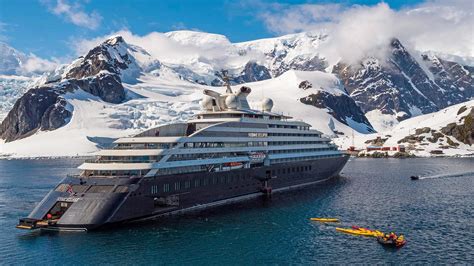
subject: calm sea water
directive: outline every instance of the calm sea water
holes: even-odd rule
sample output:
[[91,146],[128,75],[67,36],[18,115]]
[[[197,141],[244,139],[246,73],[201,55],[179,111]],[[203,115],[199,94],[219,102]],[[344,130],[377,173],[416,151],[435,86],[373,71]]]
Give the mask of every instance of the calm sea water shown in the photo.
[[[18,218],[27,215],[38,201],[67,173],[74,173],[79,160],[22,160],[0,161],[0,263],[31,264],[171,264],[216,265],[350,263],[472,263],[474,259],[474,158],[441,159],[351,159],[343,171],[343,176],[318,186],[291,192],[273,195],[271,200],[259,199],[196,214],[145,223],[139,223],[105,231],[85,233],[46,233],[23,231],[14,228]],[[335,231],[334,226],[310,222],[309,217],[340,217],[344,226],[355,225],[404,233],[408,241],[406,246],[398,250],[384,248],[373,239],[342,234]],[[409,176],[415,174],[427,177],[418,181],[410,181]]]

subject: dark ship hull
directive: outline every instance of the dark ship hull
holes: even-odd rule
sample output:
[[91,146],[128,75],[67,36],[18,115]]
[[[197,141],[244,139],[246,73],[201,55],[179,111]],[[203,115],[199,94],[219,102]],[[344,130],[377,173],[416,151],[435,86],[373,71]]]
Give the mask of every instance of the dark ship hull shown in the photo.
[[310,161],[302,161],[250,168],[245,168],[219,172],[200,172],[165,176],[141,178],[118,177],[110,178],[91,178],[67,177],[41,201],[27,218],[20,219],[19,228],[35,229],[84,231],[103,228],[108,225],[181,213],[230,203],[256,197],[274,192],[305,186],[317,183],[338,175],[350,156],[342,155],[338,157],[322,158]]

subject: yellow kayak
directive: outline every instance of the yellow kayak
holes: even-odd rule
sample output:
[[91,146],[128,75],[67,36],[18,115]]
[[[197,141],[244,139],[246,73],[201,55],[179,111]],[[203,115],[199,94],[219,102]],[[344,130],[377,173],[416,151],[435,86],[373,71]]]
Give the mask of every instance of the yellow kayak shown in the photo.
[[384,233],[380,231],[376,230],[370,230],[370,229],[355,227],[357,228],[352,227],[354,228],[336,228],[337,231],[350,234],[357,235],[373,237],[377,237],[384,236]]
[[376,230],[372,230],[365,228],[353,226],[352,229],[355,230],[357,230],[366,233],[371,236],[376,237],[384,236],[385,234],[383,232]]
[[336,229],[337,231],[349,234],[365,236],[374,236],[373,232],[369,232],[369,231],[355,229],[347,228],[341,228],[337,227]]
[[311,221],[326,222],[339,222],[339,219],[335,218],[310,218]]

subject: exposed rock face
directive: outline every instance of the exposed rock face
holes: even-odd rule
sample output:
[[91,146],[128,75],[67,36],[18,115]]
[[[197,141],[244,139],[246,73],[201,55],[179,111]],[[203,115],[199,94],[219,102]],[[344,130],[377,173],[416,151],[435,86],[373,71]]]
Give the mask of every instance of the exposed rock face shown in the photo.
[[243,71],[242,71],[240,75],[232,79],[233,82],[237,84],[264,80],[269,79],[271,78],[271,74],[267,68],[254,62],[248,62],[245,66]]
[[[239,74],[229,75],[230,84],[234,85],[264,80],[272,78],[270,73],[268,69],[264,66],[260,65],[255,62],[250,61],[245,65],[243,70]],[[215,74],[216,78],[211,82],[210,86],[223,86],[224,84],[222,74],[223,73],[217,72]],[[199,83],[201,82],[196,82]]]
[[427,82],[427,87],[423,89],[425,91],[434,89],[427,76],[416,62],[397,40],[393,40],[391,44],[392,52],[388,60],[382,61],[376,58],[369,58],[362,61],[360,65],[347,65],[340,63],[334,67],[333,71],[343,82],[350,95],[365,113],[366,112],[378,109],[385,114],[393,114],[402,113],[407,114],[404,118],[423,113],[433,112],[438,110],[437,105],[414,86]]
[[350,119],[358,123],[365,124],[367,132],[375,132],[375,131],[370,123],[367,119],[362,111],[352,99],[346,95],[343,94],[339,95],[334,95],[324,91],[319,91],[318,93],[310,95],[304,98],[300,99],[301,102],[310,105],[320,108],[327,108],[331,111],[328,112],[335,118],[342,123],[349,125],[350,121],[347,120]]
[[459,141],[469,145],[474,145],[474,108],[471,108],[471,110],[466,116],[461,118],[462,124],[451,123],[441,129],[441,132],[447,135],[452,136]]
[[70,91],[76,89],[81,89],[91,94],[99,97],[103,100],[107,102],[114,103],[120,103],[124,101],[126,96],[125,90],[122,85],[119,75],[112,75],[104,73],[101,73],[93,77],[85,79],[70,79],[64,86],[66,87],[65,90]]
[[340,63],[334,67],[333,72],[342,80],[350,95],[354,99],[364,112],[378,109],[385,114],[399,115],[400,120],[423,113],[430,113],[454,104],[462,102],[472,97],[473,78],[470,68],[455,63],[424,56],[423,59],[426,63],[430,72],[426,72],[418,62],[403,46],[396,38],[390,42],[390,55],[384,60],[377,58],[367,58],[358,65],[349,65]]
[[301,83],[297,86],[301,89],[305,90],[311,88],[312,88],[313,84],[306,80],[305,80],[301,82],[299,82]]
[[[446,92],[445,94],[452,94],[451,96],[456,100],[461,102],[474,96],[474,67],[464,66],[458,63],[444,60],[434,55],[422,54],[422,59],[425,64],[433,75],[434,81],[440,88]],[[448,102],[447,105],[457,103],[455,102]]]
[[67,72],[63,74],[60,80],[50,82],[45,86],[29,90],[17,101],[0,126],[0,137],[8,142],[26,137],[34,133],[39,130],[54,130],[66,124],[72,115],[66,108],[67,101],[61,96],[67,92],[73,92],[80,89],[98,97],[107,102],[114,103],[120,103],[124,101],[126,97],[125,89],[122,85],[121,76],[132,68],[132,70],[139,69],[131,55],[126,52],[125,47],[125,43],[121,37],[116,37],[108,40],[99,46],[91,50],[86,56],[75,61],[67,68]]
[[128,69],[129,65],[134,62],[129,54],[125,52],[123,54],[117,51],[125,44],[123,37],[119,36],[107,40],[102,44],[89,51],[85,57],[79,60],[77,64],[72,67],[65,75],[67,79],[81,79],[93,76],[103,71],[118,75],[121,74],[121,70],[125,70]]
[[34,133],[38,130],[50,130],[58,128],[62,126],[66,123],[67,119],[71,117],[71,113],[66,108],[66,101],[61,97],[59,92],[53,88],[49,87],[43,87],[35,89],[31,89],[20,98],[15,104],[13,108],[0,126],[0,136],[8,142],[26,137]]
[[285,72],[289,70],[313,71],[324,71],[327,66],[327,63],[324,58],[321,58],[317,55],[310,57],[304,55],[295,57],[291,61],[287,62],[278,62],[283,54],[276,57],[274,64],[279,63],[276,67],[272,69],[272,72],[275,77],[279,76]]

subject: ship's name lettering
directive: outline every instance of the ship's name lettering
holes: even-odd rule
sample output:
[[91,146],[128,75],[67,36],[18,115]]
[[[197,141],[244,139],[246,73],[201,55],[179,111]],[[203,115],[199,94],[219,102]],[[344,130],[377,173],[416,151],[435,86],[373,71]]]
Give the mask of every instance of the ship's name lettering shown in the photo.
[[58,197],[58,201],[71,202],[78,202],[80,199],[81,198],[69,197]]

